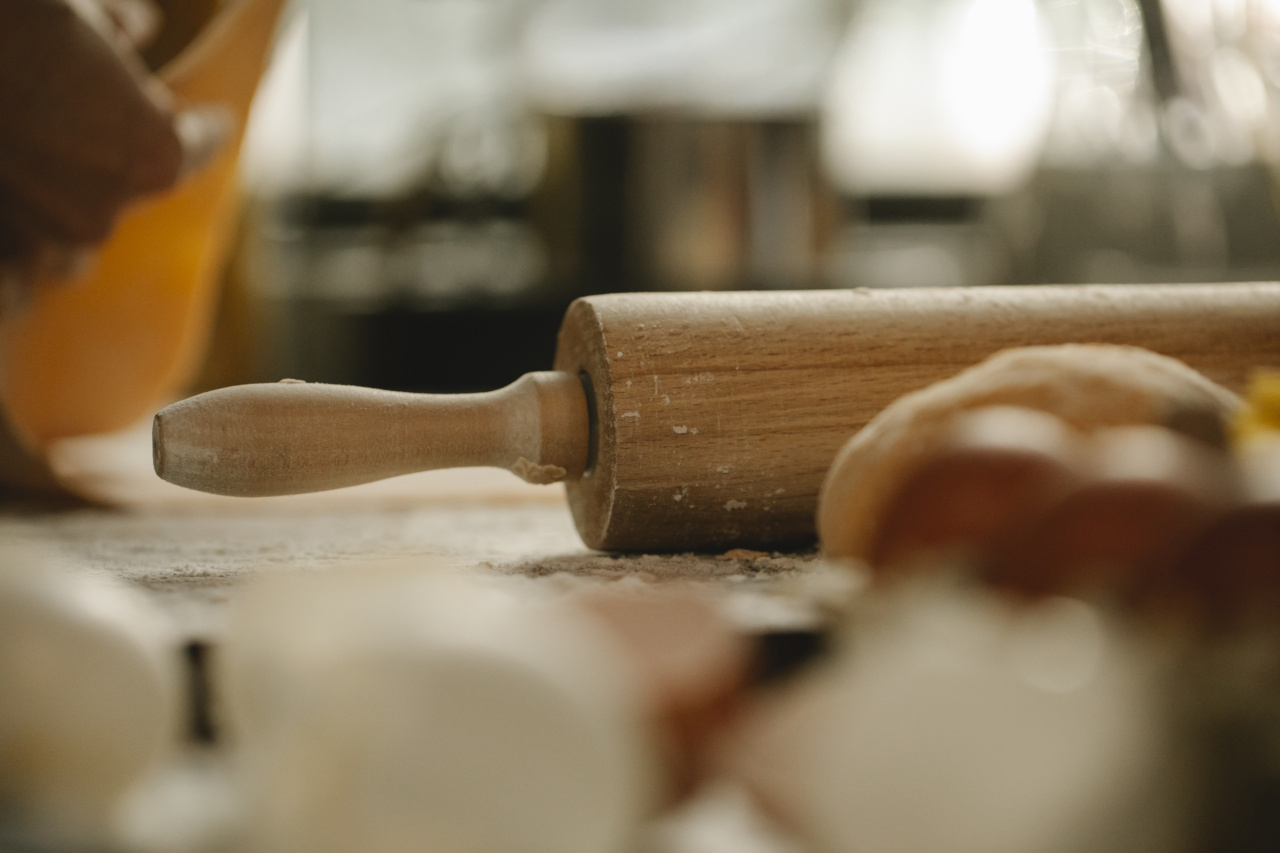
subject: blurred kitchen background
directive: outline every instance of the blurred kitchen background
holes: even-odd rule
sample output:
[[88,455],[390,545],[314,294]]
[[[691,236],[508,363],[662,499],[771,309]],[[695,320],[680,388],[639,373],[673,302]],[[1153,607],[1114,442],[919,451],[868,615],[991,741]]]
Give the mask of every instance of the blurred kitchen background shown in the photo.
[[1280,240],[1275,171],[1280,164],[1280,0],[297,0],[281,33],[274,63],[256,104],[244,155],[245,214],[203,386],[289,377],[423,391],[485,390],[551,364],[560,315],[577,295],[632,290],[848,288],[948,285],[1280,279]]

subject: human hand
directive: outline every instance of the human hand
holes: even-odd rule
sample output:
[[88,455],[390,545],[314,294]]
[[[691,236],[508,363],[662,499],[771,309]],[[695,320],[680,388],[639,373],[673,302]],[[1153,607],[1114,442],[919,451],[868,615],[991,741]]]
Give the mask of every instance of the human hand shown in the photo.
[[132,201],[172,187],[182,177],[211,159],[230,130],[231,117],[218,107],[177,108],[169,92],[145,68],[134,50],[154,32],[158,16],[144,0],[0,0],[0,137],[0,277],[10,290],[28,291],[33,282],[48,275],[67,274],[81,265],[91,249],[108,237],[121,211]]

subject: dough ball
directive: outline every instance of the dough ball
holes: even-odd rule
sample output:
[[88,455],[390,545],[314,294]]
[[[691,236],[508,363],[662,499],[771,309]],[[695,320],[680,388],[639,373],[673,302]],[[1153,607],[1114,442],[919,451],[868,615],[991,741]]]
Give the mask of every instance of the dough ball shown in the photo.
[[975,408],[1003,405],[1020,406],[1050,413],[1084,431],[1113,426],[1161,423],[1172,411],[1189,408],[1214,411],[1228,417],[1242,404],[1237,396],[1179,361],[1140,348],[1096,343],[1007,349],[957,375],[896,400],[844,445],[828,473],[819,496],[818,531],[827,557],[866,559],[888,504],[906,477],[942,443],[952,415]]
[[324,573],[263,578],[242,592],[225,642],[219,670],[240,752],[239,773],[249,801],[247,848],[292,853],[459,851],[521,851],[525,853],[584,853],[620,849],[658,798],[657,748],[644,724],[642,698],[626,658],[595,619],[558,600],[525,600],[500,584],[479,583],[428,567],[360,565]]
[[96,847],[115,832],[116,810],[127,795],[176,745],[182,721],[179,675],[163,619],[130,589],[108,579],[82,577],[62,570],[52,552],[8,544],[0,549],[0,812],[20,830],[69,848]]

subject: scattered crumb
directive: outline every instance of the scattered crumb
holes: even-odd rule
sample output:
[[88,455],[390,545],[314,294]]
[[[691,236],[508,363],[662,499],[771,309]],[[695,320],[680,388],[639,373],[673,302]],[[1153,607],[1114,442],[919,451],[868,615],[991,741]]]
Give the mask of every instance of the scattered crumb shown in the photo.
[[738,509],[746,508],[748,506],[747,502],[734,499],[730,499],[725,503],[724,507],[726,511],[732,511]]
[[676,554],[616,554],[593,552],[546,556],[505,564],[496,561],[497,572],[541,578],[561,574],[611,581],[626,580],[632,583],[646,574],[645,581],[720,581],[729,576],[745,574],[755,581],[807,576],[818,568],[819,562],[816,550],[797,553],[760,553],[749,565],[723,559],[716,555],[690,553]]
[[681,425],[682,426],[673,426],[672,428],[674,433],[679,434],[685,434],[689,432],[689,427]]
[[630,411],[621,414],[619,418],[634,418],[638,419],[640,417],[640,413],[637,411]]
[[759,551],[743,548],[735,548],[727,551],[723,554],[717,556],[716,559],[721,560],[752,560],[769,556],[768,552]]
[[555,465],[542,465],[533,462],[524,457],[520,457],[511,469],[520,478],[532,484],[543,485],[554,483],[564,479],[567,473],[565,468]]

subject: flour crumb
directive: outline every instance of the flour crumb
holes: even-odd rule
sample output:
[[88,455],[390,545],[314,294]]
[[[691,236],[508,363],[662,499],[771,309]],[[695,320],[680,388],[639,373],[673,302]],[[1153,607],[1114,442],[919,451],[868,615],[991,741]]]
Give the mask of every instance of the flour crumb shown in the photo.
[[769,557],[769,553],[760,551],[743,548],[733,548],[720,555],[717,555],[715,559],[720,560],[752,560]]
[[520,478],[532,484],[543,485],[554,483],[563,480],[567,473],[565,468],[555,465],[542,465],[533,462],[524,457],[520,457],[510,470]]
[[689,426],[680,425],[682,426],[673,426],[672,428],[674,433],[679,434],[685,434],[689,432]]
[[738,509],[746,508],[748,506],[747,502],[741,501],[734,499],[729,499],[724,505],[724,509],[727,511],[732,511]]
[[637,419],[640,417],[640,413],[637,411],[631,411],[620,414],[620,418],[633,418]]

